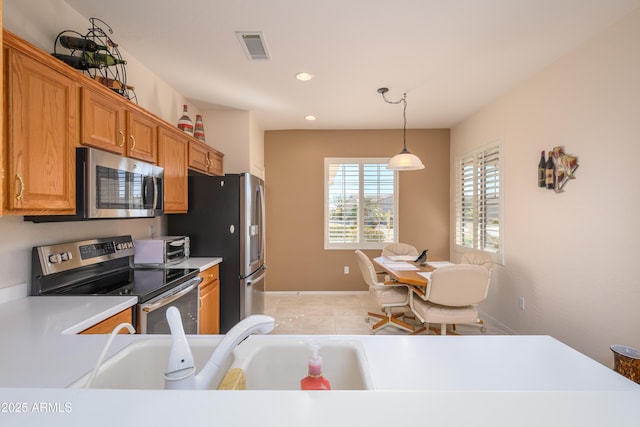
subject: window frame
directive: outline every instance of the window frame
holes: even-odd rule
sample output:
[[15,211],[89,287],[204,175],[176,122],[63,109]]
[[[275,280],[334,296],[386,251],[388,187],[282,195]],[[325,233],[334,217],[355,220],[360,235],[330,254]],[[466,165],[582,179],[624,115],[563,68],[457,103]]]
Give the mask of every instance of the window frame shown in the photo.
[[[454,183],[455,187],[454,204],[455,215],[453,241],[456,252],[465,252],[473,250],[480,250],[490,254],[494,262],[504,265],[504,233],[505,229],[504,200],[505,180],[504,175],[504,145],[501,140],[497,140],[456,157],[454,167],[455,178]],[[487,231],[491,219],[480,220],[480,216],[492,206],[498,217],[497,243],[498,247],[496,251],[490,249],[488,244]],[[463,201],[463,191],[471,191],[462,187],[469,182],[469,176],[464,173],[462,164],[471,164],[472,186],[471,203]],[[471,225],[471,245],[464,244],[465,239],[462,234],[469,226],[463,226],[465,222]],[[481,192],[480,187],[481,183],[497,184],[497,198],[495,188]],[[494,165],[497,170],[497,179],[494,172],[487,175],[485,168],[487,164]],[[484,159],[494,154],[497,150],[497,161],[486,163]],[[470,211],[468,221],[463,221],[465,208]],[[495,200],[499,204],[495,209]],[[487,197],[488,193],[493,197]]]
[[364,187],[360,181],[358,190],[359,198],[358,242],[333,243],[329,241],[329,212],[330,208],[329,197],[330,188],[329,183],[329,176],[330,172],[329,168],[331,164],[350,164],[357,163],[359,166],[359,177],[361,181],[364,174],[364,164],[387,164],[390,158],[370,157],[326,157],[324,160],[324,220],[324,250],[380,249],[381,250],[386,244],[398,242],[399,230],[399,175],[398,171],[393,171],[394,186],[393,199],[394,218],[393,219],[394,231],[393,242],[386,241],[380,242],[366,242],[362,241],[364,234]]

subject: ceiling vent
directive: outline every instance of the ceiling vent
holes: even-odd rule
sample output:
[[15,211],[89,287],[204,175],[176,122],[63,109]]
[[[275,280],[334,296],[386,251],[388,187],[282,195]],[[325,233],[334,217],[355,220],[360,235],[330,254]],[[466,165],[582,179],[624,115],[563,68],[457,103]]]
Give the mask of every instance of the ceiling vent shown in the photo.
[[271,60],[265,44],[263,34],[260,32],[242,32],[238,31],[236,34],[240,41],[246,56],[250,60]]

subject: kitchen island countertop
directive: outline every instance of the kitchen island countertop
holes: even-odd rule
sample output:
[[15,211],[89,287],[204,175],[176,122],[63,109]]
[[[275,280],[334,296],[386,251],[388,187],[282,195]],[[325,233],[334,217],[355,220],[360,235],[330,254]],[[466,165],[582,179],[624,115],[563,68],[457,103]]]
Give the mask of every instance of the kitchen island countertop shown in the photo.
[[[637,421],[637,403],[640,399],[640,386],[549,336],[340,336],[361,341],[365,351],[375,390],[323,392],[297,391],[190,391],[100,390],[66,389],[70,384],[92,369],[107,339],[107,335],[72,335],[83,329],[88,318],[94,323],[136,303],[133,297],[27,297],[0,305],[0,424],[4,426],[57,425],[132,425],[137,423],[207,425],[337,425],[387,425],[400,420],[421,420],[418,424],[497,426],[579,425],[583,426],[630,425]],[[110,356],[135,340],[151,338],[143,335],[120,335],[115,338]],[[270,340],[271,336],[251,336],[250,340]],[[297,336],[306,340],[312,336]]]

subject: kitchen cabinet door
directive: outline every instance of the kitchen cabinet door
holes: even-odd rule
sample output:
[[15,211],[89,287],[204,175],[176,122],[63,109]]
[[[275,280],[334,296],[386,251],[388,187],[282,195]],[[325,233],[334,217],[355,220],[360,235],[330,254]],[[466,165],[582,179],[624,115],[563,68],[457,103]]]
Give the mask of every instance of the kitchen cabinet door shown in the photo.
[[127,135],[125,111],[121,103],[105,93],[88,87],[81,87],[81,115],[80,138],[81,144],[90,146],[125,156],[127,140]]
[[200,285],[200,334],[220,334],[220,266],[217,264],[200,273],[200,277],[202,277],[202,282]]
[[[0,217],[2,216],[3,204],[3,192],[5,172],[5,168],[3,160],[4,142],[3,136],[0,140],[0,204]],[[0,114],[0,129],[4,129],[3,125],[4,117],[4,108],[3,110],[3,114]],[[3,59],[4,55],[0,55],[0,70],[4,70],[3,65]],[[4,91],[3,85],[0,85],[0,99],[3,99]],[[0,32],[0,45],[2,45],[2,32]],[[0,14],[1,16],[2,1],[0,0]]]
[[200,273],[200,277],[202,277],[203,281],[200,286],[200,313],[199,334],[219,334],[219,295],[220,291],[219,270],[219,266],[216,265]]
[[82,144],[101,149],[121,155],[156,164],[158,159],[157,152],[157,127],[158,121],[136,110],[134,105],[125,99],[100,88],[100,90],[85,85],[81,90],[81,132],[80,139]]
[[199,140],[189,139],[189,168],[210,175],[223,175],[223,154]]
[[[75,148],[77,141],[77,87],[73,80],[44,63],[35,59],[19,50],[10,47],[6,49],[5,90],[7,151],[5,178],[5,213],[16,214],[67,214],[75,212]],[[9,40],[5,34],[5,44]]]
[[126,154],[127,156],[151,163],[156,164],[158,160],[157,137],[157,121],[139,112],[130,109],[127,113],[127,129],[128,141]]
[[172,213],[183,213],[187,212],[188,206],[188,168],[187,164],[188,152],[188,140],[186,135],[182,131],[163,126],[158,129],[158,165],[164,168],[164,210],[165,214]]
[[[110,334],[116,326],[122,323],[127,323],[132,324],[132,309],[130,308],[122,311],[90,327],[80,332],[80,334]],[[117,334],[130,334],[126,328],[122,328]]]

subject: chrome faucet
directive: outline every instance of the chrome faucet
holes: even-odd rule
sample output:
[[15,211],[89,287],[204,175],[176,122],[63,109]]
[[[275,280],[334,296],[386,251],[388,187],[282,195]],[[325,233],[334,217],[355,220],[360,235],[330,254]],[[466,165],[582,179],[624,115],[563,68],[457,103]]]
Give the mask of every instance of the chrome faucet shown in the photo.
[[218,370],[221,364],[238,344],[250,335],[254,333],[266,334],[272,331],[274,327],[274,320],[271,316],[259,315],[252,315],[239,322],[227,333],[216,347],[200,372],[196,375],[192,352],[186,339],[179,310],[175,307],[170,307],[165,314],[171,331],[172,342],[165,377],[165,389],[186,389],[201,390],[206,389]]

